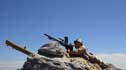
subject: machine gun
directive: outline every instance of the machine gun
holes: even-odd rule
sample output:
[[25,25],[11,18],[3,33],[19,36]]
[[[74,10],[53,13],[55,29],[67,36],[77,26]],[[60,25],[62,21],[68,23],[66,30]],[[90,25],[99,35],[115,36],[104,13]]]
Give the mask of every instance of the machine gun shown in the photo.
[[43,34],[48,37],[48,39],[52,40],[57,42],[66,48],[66,50],[74,51],[73,50],[73,45],[68,43],[68,37],[66,36],[65,35],[64,39],[59,38],[57,39],[47,34]]
[[26,48],[21,48],[23,47],[19,46],[8,40],[6,40],[5,43],[6,45],[11,47],[27,55],[32,58],[34,58],[38,59],[42,57],[41,55],[37,54],[27,50]]

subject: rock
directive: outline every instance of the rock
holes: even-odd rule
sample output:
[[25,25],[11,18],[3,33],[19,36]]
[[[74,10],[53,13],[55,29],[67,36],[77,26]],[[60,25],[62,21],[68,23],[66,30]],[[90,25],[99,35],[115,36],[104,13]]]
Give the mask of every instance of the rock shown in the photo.
[[84,58],[48,58],[47,60],[42,58],[40,59],[28,59],[25,63],[22,70],[101,70],[101,68],[96,64],[92,64],[85,60],[82,59]]
[[80,58],[76,57],[78,58],[54,58],[42,59],[44,58],[38,59],[28,59],[24,64],[22,69],[20,70],[122,70],[120,69],[119,69],[115,67],[112,65],[108,64],[108,67],[104,69],[102,69],[99,65],[90,63],[89,61],[82,59],[84,58]]
[[[118,68],[117,68],[111,64],[105,64],[105,66],[108,66],[104,68],[100,67],[102,66],[96,63],[91,63],[90,61],[80,57],[70,57],[67,55],[68,54],[64,52],[66,51],[61,48],[55,43],[48,43],[50,44],[46,44],[41,47],[38,51],[38,55],[39,53],[42,57],[39,59],[34,59],[28,58],[26,62],[24,64],[22,69],[19,70],[122,70]],[[93,54],[92,56],[94,56]]]
[[58,43],[53,42],[55,43],[50,43],[46,44],[39,48],[41,49],[38,50],[38,54],[43,55],[49,57],[63,57],[65,53],[65,50],[59,47]]
[[108,67],[105,69],[103,70],[123,70],[121,69],[120,69],[111,64],[107,64]]

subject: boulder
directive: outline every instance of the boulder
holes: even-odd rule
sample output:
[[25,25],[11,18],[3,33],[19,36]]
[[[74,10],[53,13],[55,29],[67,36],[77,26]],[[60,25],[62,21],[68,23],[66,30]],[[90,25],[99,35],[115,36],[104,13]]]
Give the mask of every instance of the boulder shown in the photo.
[[63,57],[65,53],[65,50],[62,48],[60,48],[57,42],[53,42],[53,43],[44,44],[44,45],[39,48],[41,49],[38,49],[38,54],[43,55],[47,57],[51,57],[49,58],[56,57]]
[[92,64],[85,60],[82,59],[84,58],[48,58],[47,60],[44,58],[45,59],[41,58],[39,59],[28,59],[25,63],[22,69],[20,70],[101,70],[101,68],[96,64]]
[[[92,62],[81,57],[69,57],[67,53],[62,48],[61,49],[57,43],[51,43],[43,45],[38,51],[38,55],[39,53],[42,57],[38,59],[36,59],[28,58],[26,62],[24,64],[22,69],[19,70],[122,70],[116,67],[111,64],[105,64],[102,65],[103,67],[100,67],[102,66],[98,64],[100,63],[92,63]],[[105,69],[104,67],[103,69],[104,65],[105,65]],[[92,55],[93,56],[95,57],[96,56]],[[98,60],[97,57],[96,59]]]

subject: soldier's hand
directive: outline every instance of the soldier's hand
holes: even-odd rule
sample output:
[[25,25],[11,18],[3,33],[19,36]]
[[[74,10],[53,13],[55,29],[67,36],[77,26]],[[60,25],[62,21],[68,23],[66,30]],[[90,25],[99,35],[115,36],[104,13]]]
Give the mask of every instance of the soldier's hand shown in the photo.
[[67,52],[68,53],[72,52],[68,49]]

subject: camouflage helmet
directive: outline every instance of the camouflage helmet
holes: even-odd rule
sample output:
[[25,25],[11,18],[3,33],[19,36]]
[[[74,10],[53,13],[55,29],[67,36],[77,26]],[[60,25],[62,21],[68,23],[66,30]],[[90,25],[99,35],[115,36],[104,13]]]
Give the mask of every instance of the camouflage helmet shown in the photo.
[[74,43],[79,42],[81,44],[83,44],[83,42],[81,38],[79,38],[75,40]]

